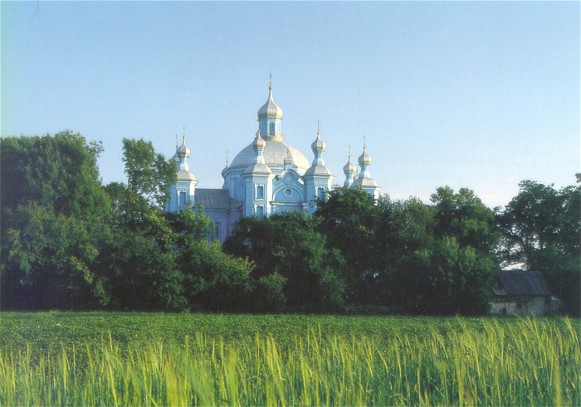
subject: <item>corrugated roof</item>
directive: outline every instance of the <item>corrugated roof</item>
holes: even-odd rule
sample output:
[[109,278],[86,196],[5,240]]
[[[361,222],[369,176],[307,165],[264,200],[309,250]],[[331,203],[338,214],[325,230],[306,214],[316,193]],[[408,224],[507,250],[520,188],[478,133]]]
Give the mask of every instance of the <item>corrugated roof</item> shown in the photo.
[[195,205],[210,209],[228,209],[231,205],[231,200],[229,196],[228,191],[223,189],[214,189],[196,188],[195,193]]
[[497,281],[495,285],[494,295],[513,296],[550,296],[551,294],[540,272],[534,271],[510,270],[502,270],[497,273]]

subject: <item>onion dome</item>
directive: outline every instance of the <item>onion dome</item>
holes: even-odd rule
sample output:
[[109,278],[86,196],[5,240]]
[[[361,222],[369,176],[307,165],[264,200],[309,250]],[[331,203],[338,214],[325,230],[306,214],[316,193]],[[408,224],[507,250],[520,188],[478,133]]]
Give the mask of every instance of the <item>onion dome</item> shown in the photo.
[[322,152],[325,151],[326,147],[325,143],[321,140],[320,135],[320,129],[318,125],[317,135],[316,140],[311,144],[311,148],[314,153],[318,152]]
[[258,150],[264,150],[265,146],[266,148],[266,143],[264,139],[262,138],[260,133],[260,129],[259,129],[256,134],[256,138],[254,140],[252,144],[255,149]]
[[177,143],[177,134],[176,137],[176,157],[189,157],[190,155],[190,151],[186,144],[185,126],[184,126],[182,139],[182,143],[178,148]]
[[356,166],[351,162],[351,157],[349,153],[348,161],[347,163],[343,168],[343,170],[345,174],[352,174],[356,172],[357,170]]
[[266,146],[266,142],[261,136],[260,129],[256,132],[256,137],[251,145],[254,151],[254,158],[252,163],[250,163],[244,172],[244,174],[256,175],[263,174],[268,174],[272,173],[271,169],[265,164],[265,160],[263,156],[263,152]]
[[274,102],[272,94],[272,83],[270,83],[269,88],[269,93],[268,98],[265,104],[259,109],[257,113],[259,119],[267,117],[271,118],[282,119],[283,115],[282,109]]
[[366,147],[364,142],[363,154],[359,157],[358,161],[360,165],[369,165],[372,163],[372,159],[371,158],[366,152]]
[[181,156],[188,157],[190,156],[190,152],[189,148],[184,144],[186,143],[182,143],[182,145],[178,148],[177,153],[177,154]]
[[[194,175],[190,170],[188,165],[187,158],[190,157],[190,149],[186,145],[185,127],[182,139],[182,144],[176,148],[176,153],[174,159],[178,167],[177,176],[177,181],[196,181],[196,177]],[[176,146],[177,144],[177,135],[176,137]]]
[[326,147],[324,142],[320,139],[320,127],[318,124],[317,135],[316,140],[312,143],[311,147],[314,154],[314,158],[311,167],[306,171],[305,176],[317,176],[332,177],[332,175],[328,169],[325,165],[322,155]]

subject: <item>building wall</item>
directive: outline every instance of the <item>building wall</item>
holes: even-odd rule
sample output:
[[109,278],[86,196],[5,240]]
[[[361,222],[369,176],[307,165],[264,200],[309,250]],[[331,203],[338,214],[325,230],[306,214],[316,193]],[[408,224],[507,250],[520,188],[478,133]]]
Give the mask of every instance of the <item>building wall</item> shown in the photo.
[[523,297],[509,298],[495,297],[491,303],[491,314],[496,315],[527,316],[540,316],[552,314],[552,306],[550,297],[545,297],[539,296],[537,297]]

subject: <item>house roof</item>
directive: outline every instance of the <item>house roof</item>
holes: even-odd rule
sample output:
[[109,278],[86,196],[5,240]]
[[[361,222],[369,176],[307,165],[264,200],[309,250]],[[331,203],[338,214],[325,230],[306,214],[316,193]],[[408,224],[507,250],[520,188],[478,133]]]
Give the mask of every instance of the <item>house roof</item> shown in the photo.
[[214,189],[196,188],[195,193],[195,206],[202,206],[208,209],[227,209],[232,207],[234,203],[231,199],[227,190],[223,189]]
[[550,296],[551,294],[540,272],[534,271],[510,270],[501,270],[497,272],[497,279],[493,291],[495,296]]

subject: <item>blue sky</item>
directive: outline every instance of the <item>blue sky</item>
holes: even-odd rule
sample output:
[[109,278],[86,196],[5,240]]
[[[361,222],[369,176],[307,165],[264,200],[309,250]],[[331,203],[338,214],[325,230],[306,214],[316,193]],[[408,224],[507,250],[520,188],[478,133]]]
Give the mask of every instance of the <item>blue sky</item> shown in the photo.
[[151,140],[158,151],[169,157],[175,152],[175,138],[185,128],[191,153],[190,166],[202,187],[221,187],[224,162],[250,143],[256,131],[256,113],[267,97],[269,75],[272,71],[274,98],[284,111],[283,130],[286,140],[312,160],[310,145],[315,138],[318,120],[327,149],[323,158],[341,185],[349,146],[355,161],[361,152],[364,136],[373,162],[370,170],[384,192],[397,199],[417,196],[427,201],[438,186],[469,187],[489,206],[504,205],[518,192],[518,181],[529,179],[561,186],[575,183],[574,174],[580,171],[580,9],[579,2],[307,2],[287,3],[273,2],[211,3],[187,2],[1,2],[1,34],[2,136],[52,134],[67,129],[79,132],[90,140],[102,140],[105,151],[98,162],[104,183],[123,180],[122,145],[123,137]]

